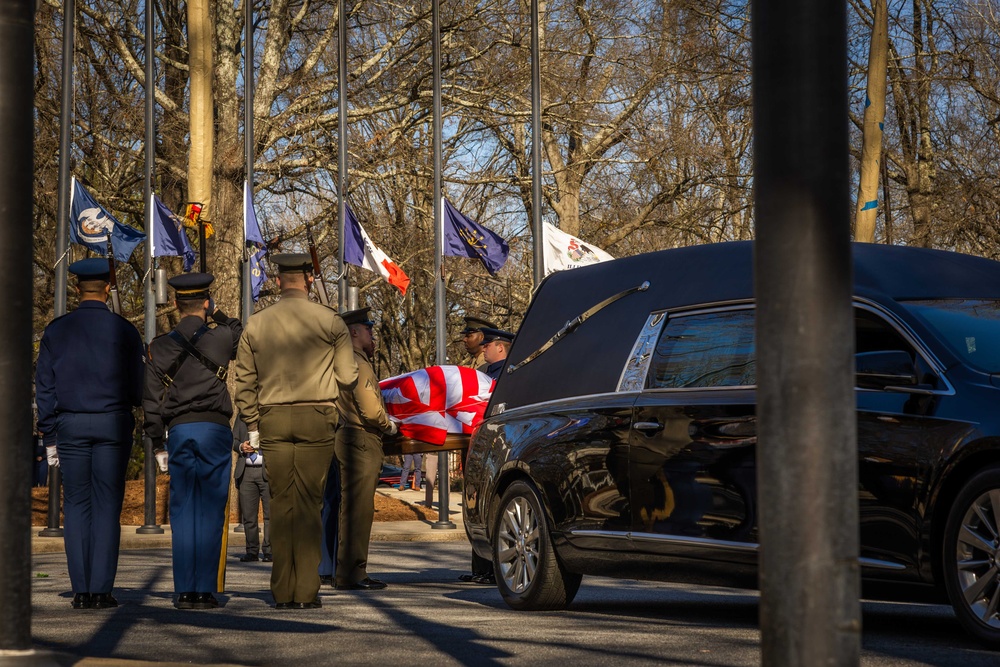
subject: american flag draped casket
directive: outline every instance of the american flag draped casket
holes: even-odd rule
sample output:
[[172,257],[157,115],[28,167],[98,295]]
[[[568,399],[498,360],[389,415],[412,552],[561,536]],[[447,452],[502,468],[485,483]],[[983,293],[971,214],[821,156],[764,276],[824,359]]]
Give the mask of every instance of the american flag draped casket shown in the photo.
[[442,365],[425,368],[381,381],[380,386],[387,413],[399,424],[399,437],[383,439],[386,454],[433,452],[467,447],[472,430],[481,422],[490,397],[493,380],[486,375],[470,368],[452,365]]

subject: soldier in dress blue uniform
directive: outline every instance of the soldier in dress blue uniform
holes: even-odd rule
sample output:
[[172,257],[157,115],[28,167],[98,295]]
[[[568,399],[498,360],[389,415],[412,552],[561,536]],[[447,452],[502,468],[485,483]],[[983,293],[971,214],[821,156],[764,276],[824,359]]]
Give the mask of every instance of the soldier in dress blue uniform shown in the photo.
[[175,304],[182,318],[173,331],[153,340],[150,346],[144,398],[145,431],[157,448],[162,447],[165,431],[170,479],[169,511],[171,524],[174,586],[178,596],[174,605],[180,609],[210,609],[219,606],[214,594],[224,588],[230,471],[232,463],[232,432],[229,425],[234,410],[226,382],[229,362],[235,355],[242,329],[240,320],[229,317],[214,306],[208,290],[215,277],[207,273],[190,273],[171,278],[168,282],[176,291]]
[[481,329],[483,336],[483,352],[486,368],[481,371],[494,380],[498,380],[504,365],[511,346],[515,337],[514,333],[494,328],[485,328]]
[[141,403],[144,368],[143,342],[135,327],[106,306],[109,290],[109,267],[107,259],[93,258],[72,263],[68,270],[77,277],[78,309],[49,323],[42,338],[36,370],[36,401],[38,408],[38,426],[51,461],[61,466],[64,492],[65,544],[69,573],[74,594],[73,609],[102,609],[119,606],[112,593],[117,568],[120,539],[120,519],[125,487],[125,473],[133,442],[134,418],[131,409]]

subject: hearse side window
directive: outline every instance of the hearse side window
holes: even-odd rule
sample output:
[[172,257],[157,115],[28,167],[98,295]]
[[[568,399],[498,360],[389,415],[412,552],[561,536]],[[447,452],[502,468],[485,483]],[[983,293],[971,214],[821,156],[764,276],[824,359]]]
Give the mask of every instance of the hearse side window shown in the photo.
[[664,327],[653,355],[647,388],[659,389],[752,386],[756,384],[756,366],[754,342],[754,311],[749,309],[742,309],[676,316],[671,316]]
[[878,314],[861,308],[855,308],[855,354],[882,352],[902,351],[907,353],[913,363],[918,383],[926,384],[933,388],[938,388],[938,379],[927,362],[914,348],[901,333]]

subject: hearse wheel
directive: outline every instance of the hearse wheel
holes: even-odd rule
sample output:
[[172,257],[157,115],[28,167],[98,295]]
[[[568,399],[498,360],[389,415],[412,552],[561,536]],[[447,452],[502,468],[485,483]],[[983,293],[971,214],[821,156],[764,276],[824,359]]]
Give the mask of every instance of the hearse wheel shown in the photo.
[[943,549],[943,568],[945,583],[949,598],[958,618],[965,629],[979,640],[995,647],[1000,646],[1000,466],[993,466],[977,474],[966,483],[956,498],[949,514],[945,530]]
[[512,608],[522,610],[549,610],[565,608],[574,598],[579,588],[583,576],[565,571],[554,552],[537,491],[531,482],[519,480],[513,483],[503,495],[494,528],[493,559],[498,588],[506,603]]

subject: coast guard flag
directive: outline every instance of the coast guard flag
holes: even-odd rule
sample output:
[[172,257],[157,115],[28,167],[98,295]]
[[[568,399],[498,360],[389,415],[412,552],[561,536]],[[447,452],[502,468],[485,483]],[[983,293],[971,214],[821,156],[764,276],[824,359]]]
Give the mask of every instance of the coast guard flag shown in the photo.
[[591,244],[585,243],[581,240],[560,230],[548,222],[543,224],[543,240],[544,276],[559,270],[570,269],[603,261],[614,260],[613,256]]
[[261,288],[267,279],[263,261],[266,254],[266,248],[254,210],[252,194],[249,183],[245,180],[244,212],[244,226],[245,242],[248,247],[252,300],[257,303]]
[[400,267],[380,249],[374,245],[367,234],[358,221],[349,207],[345,203],[346,219],[345,224],[344,257],[345,262],[370,270],[378,274],[401,291],[404,296],[410,280]]
[[183,256],[183,268],[185,272],[190,271],[195,261],[195,253],[183,229],[183,218],[172,213],[155,194],[151,195],[153,212],[151,236],[152,250],[152,256],[156,257],[165,256]]
[[443,198],[444,234],[444,256],[461,256],[480,259],[489,273],[494,276],[507,260],[509,249],[507,242],[502,238],[459,212],[447,199]]
[[398,422],[400,433],[405,437],[442,446],[448,434],[471,434],[474,428],[482,421],[494,381],[488,376],[471,368],[449,365],[428,367],[413,372],[383,380],[379,383],[388,416]]
[[70,240],[87,248],[101,255],[106,255],[108,237],[110,232],[113,253],[116,260],[120,262],[127,262],[136,246],[146,239],[146,234],[130,226],[121,223],[97,202],[83,186],[73,176],[71,180],[70,221]]

